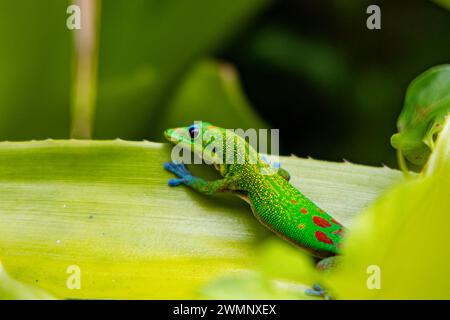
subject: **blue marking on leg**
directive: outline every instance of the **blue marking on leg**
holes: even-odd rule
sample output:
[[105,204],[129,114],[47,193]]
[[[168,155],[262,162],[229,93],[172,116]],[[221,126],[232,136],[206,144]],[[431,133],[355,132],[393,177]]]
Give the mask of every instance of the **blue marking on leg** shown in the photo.
[[164,168],[170,172],[174,173],[176,175],[181,178],[184,178],[188,176],[192,176],[192,175],[183,163],[167,162],[164,164]]
[[171,186],[177,186],[185,182],[185,180],[183,179],[169,179],[168,181],[168,185]]
[[322,295],[322,293],[313,289],[307,289],[306,291],[305,289],[305,294],[309,295],[310,296],[316,296],[321,297]]
[[313,289],[309,289],[305,290],[305,294],[312,296],[315,296],[324,298],[326,300],[331,300],[332,298],[328,293],[327,291],[323,289],[320,285],[316,283],[316,284],[313,285]]
[[168,185],[171,186],[177,186],[181,184],[189,182],[193,177],[192,175],[183,163],[170,162],[166,162],[165,164],[164,162],[164,168],[168,171],[174,174],[180,178],[178,179],[171,179],[168,181]]
[[326,291],[317,283],[316,282],[313,286],[313,289],[317,291]]

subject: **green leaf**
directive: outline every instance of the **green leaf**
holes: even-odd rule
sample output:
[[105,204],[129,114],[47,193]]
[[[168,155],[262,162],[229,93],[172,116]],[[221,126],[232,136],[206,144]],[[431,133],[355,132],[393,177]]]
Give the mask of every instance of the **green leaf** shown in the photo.
[[[450,267],[450,259],[446,249],[446,244],[450,230],[450,199],[448,195],[450,176],[450,118],[447,118],[446,124],[438,140],[437,145],[422,176],[400,184],[382,197],[357,219],[347,240],[343,255],[342,264],[335,274],[327,282],[342,299],[450,299],[450,279],[447,274]],[[367,285],[368,281],[374,280],[368,272],[369,266],[378,266],[380,271],[380,289],[374,289]]]
[[[72,298],[199,298],[199,288],[212,279],[234,272],[257,269],[257,246],[267,237],[274,237],[253,216],[246,203],[231,196],[204,197],[184,187],[170,188],[167,184],[170,174],[163,170],[163,162],[170,160],[170,148],[166,145],[146,142],[106,141],[48,140],[22,143],[0,142],[0,256],[6,270],[19,281],[36,285],[59,297]],[[333,213],[346,224],[350,224],[353,216],[395,182],[402,179],[401,173],[395,170],[282,156],[281,163],[292,175],[292,182],[325,209]],[[80,268],[81,289],[69,289],[66,284],[69,276],[68,267],[74,265]],[[202,176],[218,176],[210,167],[196,165],[192,168],[195,174]]]
[[450,0],[431,0],[434,2],[440,5],[448,10],[450,10]]
[[0,300],[47,300],[54,299],[52,296],[44,291],[28,285],[26,285],[10,277],[5,270],[0,261]]
[[[221,46],[258,11],[270,3],[266,0],[244,0],[231,2],[227,0],[164,0],[101,0],[101,23],[99,39],[98,96],[96,109],[90,105],[89,113],[95,113],[94,134],[97,138],[129,138],[140,139],[150,135],[149,129],[156,125],[167,108],[165,104],[176,91],[177,86],[196,61]],[[2,45],[0,61],[0,140],[19,140],[57,138],[68,138],[70,131],[70,106],[73,75],[73,39],[78,30],[67,30],[66,20],[69,16],[66,11],[72,0],[23,0],[19,1],[0,1],[0,41]],[[88,96],[97,93],[89,91]]]
[[295,284],[279,282],[276,282],[269,279],[257,272],[242,272],[237,274],[225,276],[210,282],[201,289],[201,294],[208,299],[224,299],[253,300],[255,299],[274,300],[286,299],[284,300],[305,299],[304,288]]
[[154,140],[160,137],[160,132],[153,129],[170,109],[166,104],[191,68],[197,61],[218,47],[224,45],[234,31],[238,31],[249,18],[270,2],[266,0],[244,0],[231,2],[227,0],[199,0],[195,1],[185,0],[132,0],[102,1],[103,14],[100,41],[99,72],[99,94],[94,136],[98,138],[109,138],[140,139],[146,136]]
[[21,1],[0,1],[0,8],[0,108],[0,139],[18,140],[56,138],[65,138],[69,137],[70,91],[70,74],[71,70],[70,57],[70,33],[65,24],[65,14],[70,1],[32,0]]
[[259,266],[266,277],[273,279],[293,281],[300,283],[313,283],[317,281],[318,277],[316,273],[313,258],[309,255],[303,252],[299,252],[298,248],[293,246],[282,240],[276,239],[276,240],[268,241],[259,248]]
[[237,127],[245,129],[252,128],[256,129],[267,128],[267,126],[256,112],[251,107],[242,91],[237,72],[231,65],[223,63],[218,63],[212,60],[204,60],[194,65],[191,71],[182,82],[179,87],[173,98],[169,101],[167,106],[162,113],[160,120],[151,128],[152,136],[159,136],[161,132],[167,128],[177,127],[181,124],[187,124],[192,123],[197,120],[203,120],[225,128],[230,128]]
[[328,42],[292,32],[289,28],[283,27],[276,24],[267,24],[255,33],[243,46],[240,50],[241,55],[246,59],[267,69],[278,69],[292,75],[305,77],[326,95],[334,95],[344,89],[343,84],[347,84],[350,73],[350,68],[343,52],[336,46],[332,45]]
[[402,153],[413,165],[420,166],[424,165],[427,160],[429,155],[433,148],[437,134],[442,130],[444,118],[450,111],[450,65],[443,65],[430,69],[419,76],[411,83],[407,91],[404,106],[397,123],[399,132],[393,135],[391,139],[392,145]]
[[313,258],[305,253],[300,252],[299,249],[280,239],[271,238],[257,248],[258,258],[256,264],[256,271],[252,272],[240,272],[223,276],[208,283],[201,289],[201,293],[207,298],[214,299],[312,299],[305,294],[305,289],[310,288],[307,284],[312,284],[317,282],[319,278],[314,266]]

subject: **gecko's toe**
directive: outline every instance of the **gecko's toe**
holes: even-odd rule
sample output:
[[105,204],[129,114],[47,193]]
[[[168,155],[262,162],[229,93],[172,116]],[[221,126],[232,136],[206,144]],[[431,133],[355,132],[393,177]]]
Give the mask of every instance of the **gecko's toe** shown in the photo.
[[326,300],[332,300],[332,298],[325,289],[323,289],[318,283],[314,284],[312,289],[309,289],[305,290],[305,294],[311,296],[320,297]]
[[306,291],[305,289],[305,294],[309,296],[314,296],[321,297],[322,295],[322,293],[313,289],[307,289]]
[[192,176],[188,169],[187,169],[183,163],[170,162],[166,162],[165,164],[164,162],[164,168],[168,171],[176,175],[178,178],[169,180],[168,183],[169,186],[177,186],[181,184],[186,183],[191,179],[192,179]]
[[164,164],[164,168],[168,171],[172,172],[172,163],[170,162],[165,162]]
[[186,181],[183,179],[169,179],[168,181],[168,185],[171,186],[177,186],[184,183]]
[[176,163],[172,162],[165,162],[164,164],[164,168],[169,171],[172,172],[176,170]]
[[184,176],[190,176],[191,174],[189,170],[188,170],[184,164],[185,163],[176,163],[177,171],[178,169],[180,173]]
[[165,164],[164,162],[164,168],[168,171],[175,174],[176,175],[181,178],[183,178],[187,176],[191,176],[191,174],[188,169],[187,169],[183,163],[170,162],[166,162]]

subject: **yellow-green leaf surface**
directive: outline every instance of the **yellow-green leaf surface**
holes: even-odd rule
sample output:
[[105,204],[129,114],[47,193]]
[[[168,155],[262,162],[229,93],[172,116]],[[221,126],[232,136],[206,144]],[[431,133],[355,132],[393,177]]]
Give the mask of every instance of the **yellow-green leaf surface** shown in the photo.
[[208,283],[202,288],[201,292],[206,298],[213,299],[311,299],[312,297],[305,294],[305,290],[310,288],[309,284],[318,283],[320,278],[315,266],[313,257],[284,241],[280,239],[271,238],[258,247],[258,257],[256,267],[254,272],[245,272],[230,274],[214,279]]
[[26,285],[10,277],[5,270],[0,261],[0,300],[38,300],[49,300],[54,299],[53,297],[44,291],[29,285]]
[[[446,244],[449,240],[450,228],[450,199],[449,195],[450,181],[450,117],[447,117],[446,125],[438,139],[437,145],[423,174],[417,178],[403,183],[384,195],[372,206],[357,219],[347,241],[348,245],[343,253],[342,265],[328,281],[340,298],[375,299],[450,299],[450,279],[447,274],[450,269],[450,259]],[[373,265],[379,270],[370,269]]]
[[[0,142],[0,257],[5,269],[17,280],[38,286],[61,298],[197,298],[199,288],[213,278],[242,270],[251,270],[255,267],[257,247],[264,238],[273,235],[256,221],[246,203],[229,196],[205,197],[183,187],[169,188],[166,181],[172,176],[163,170],[163,163],[171,158],[168,145],[147,142],[105,141],[48,141]],[[334,214],[346,224],[350,224],[354,215],[395,182],[402,179],[402,175],[396,170],[288,157],[283,157],[280,162],[292,174],[292,182],[320,205]],[[73,274],[67,271],[70,266],[79,266],[81,289],[68,289],[67,282]],[[212,176],[205,166],[195,166],[194,173]]]

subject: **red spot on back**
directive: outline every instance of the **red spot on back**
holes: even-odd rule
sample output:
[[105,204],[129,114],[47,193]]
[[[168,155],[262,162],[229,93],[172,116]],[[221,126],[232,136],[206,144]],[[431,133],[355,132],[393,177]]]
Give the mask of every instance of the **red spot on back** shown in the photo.
[[317,208],[317,210],[319,213],[323,213],[325,211],[321,210],[323,209]]
[[338,236],[343,237],[345,233],[344,229],[340,228],[342,229],[338,229],[338,230],[333,232],[333,234],[340,235]]
[[315,236],[318,241],[333,245],[333,241],[329,238],[327,236],[324,232],[320,231],[316,231],[315,234]]
[[294,199],[293,199],[290,201],[294,204],[297,204],[297,201]]
[[331,224],[326,220],[318,216],[314,216],[313,218],[313,222],[318,226],[324,228],[331,227]]
[[309,211],[305,208],[301,208],[301,210],[300,210],[303,214],[307,214],[308,212]]

